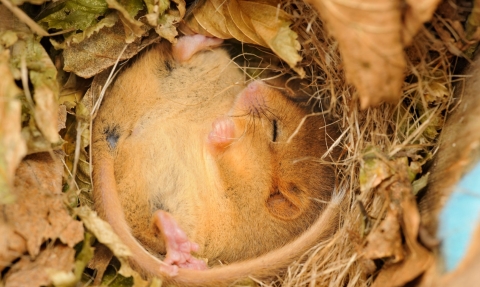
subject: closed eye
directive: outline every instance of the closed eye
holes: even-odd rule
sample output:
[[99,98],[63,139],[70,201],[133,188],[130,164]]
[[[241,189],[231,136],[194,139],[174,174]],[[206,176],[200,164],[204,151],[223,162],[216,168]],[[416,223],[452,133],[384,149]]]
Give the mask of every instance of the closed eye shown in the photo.
[[273,130],[272,141],[275,142],[276,142],[278,134],[278,130],[277,121],[275,120],[273,120]]

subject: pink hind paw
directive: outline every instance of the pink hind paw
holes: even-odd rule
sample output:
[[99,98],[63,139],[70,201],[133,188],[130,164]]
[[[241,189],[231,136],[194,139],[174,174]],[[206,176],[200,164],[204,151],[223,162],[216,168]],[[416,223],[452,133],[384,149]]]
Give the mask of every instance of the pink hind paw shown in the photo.
[[164,263],[182,268],[198,270],[204,270],[208,268],[205,262],[192,256],[191,252],[196,252],[200,248],[197,244],[189,240],[185,233],[178,225],[172,216],[167,212],[160,210],[154,214],[154,222],[161,231],[164,238],[166,249],[166,256],[164,260]]

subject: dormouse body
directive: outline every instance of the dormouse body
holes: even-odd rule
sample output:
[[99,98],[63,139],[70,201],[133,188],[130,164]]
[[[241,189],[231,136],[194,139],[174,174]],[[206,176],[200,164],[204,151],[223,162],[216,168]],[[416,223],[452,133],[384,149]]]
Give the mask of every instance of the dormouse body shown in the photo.
[[[190,252],[209,261],[210,265],[234,262],[256,257],[283,246],[304,232],[323,213],[319,220],[329,223],[335,222],[336,217],[331,209],[338,206],[328,205],[334,190],[334,170],[320,160],[334,140],[337,131],[322,116],[315,116],[307,105],[295,101],[294,95],[288,95],[282,86],[272,86],[261,81],[247,81],[243,73],[230,58],[226,50],[217,47],[221,41],[197,35],[182,37],[173,49],[168,43],[161,43],[144,53],[121,73],[110,88],[94,121],[93,132],[94,199],[96,208],[134,252],[133,263],[147,273],[172,275],[178,273],[177,283],[197,272],[202,272],[207,286],[216,280],[207,272],[221,272],[222,267],[211,270],[197,271],[187,269],[205,269],[203,263],[191,256]],[[161,271],[158,261],[144,250],[156,256],[166,255],[165,264],[180,267],[180,271],[166,267]],[[325,236],[330,230],[328,224],[316,236],[311,234],[309,238]],[[248,269],[255,265],[255,258],[240,268],[249,274]]]

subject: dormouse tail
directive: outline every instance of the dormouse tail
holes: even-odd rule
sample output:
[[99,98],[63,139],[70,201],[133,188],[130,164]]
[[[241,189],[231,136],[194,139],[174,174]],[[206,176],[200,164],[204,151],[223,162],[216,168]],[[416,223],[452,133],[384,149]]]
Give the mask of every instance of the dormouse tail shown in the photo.
[[344,188],[334,192],[332,199],[319,217],[310,228],[295,240],[280,248],[259,257],[225,266],[217,267],[204,271],[180,269],[178,276],[173,278],[173,284],[183,286],[228,286],[244,278],[251,277],[259,279],[265,279],[274,276],[286,268],[294,261],[316,244],[326,239],[332,235],[337,228],[340,211],[344,202],[346,191]]
[[114,171],[114,161],[112,156],[105,147],[101,147],[104,152],[96,152],[97,158],[93,158],[93,164],[95,168],[93,175],[93,184],[94,188],[93,192],[95,199],[95,205],[96,209],[105,220],[110,224],[112,228],[122,241],[130,250],[132,254],[130,261],[133,265],[137,266],[142,270],[149,275],[154,275],[162,278],[170,274],[176,274],[178,269],[176,266],[167,265],[157,258],[147,252],[133,236],[125,218],[124,212],[120,201]]

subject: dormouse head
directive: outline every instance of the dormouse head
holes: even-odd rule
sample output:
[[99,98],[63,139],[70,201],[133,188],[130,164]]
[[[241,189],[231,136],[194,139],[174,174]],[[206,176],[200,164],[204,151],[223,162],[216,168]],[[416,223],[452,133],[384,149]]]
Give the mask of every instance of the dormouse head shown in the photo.
[[226,196],[237,202],[239,206],[248,206],[248,208],[266,209],[270,215],[279,220],[293,220],[312,210],[312,205],[320,207],[329,199],[334,183],[334,173],[332,167],[324,163],[330,158],[324,156],[337,132],[321,115],[312,113],[310,108],[294,101],[283,94],[281,90],[259,81],[253,81],[238,96],[230,112],[214,121],[207,141],[218,166],[220,176],[225,190]]

